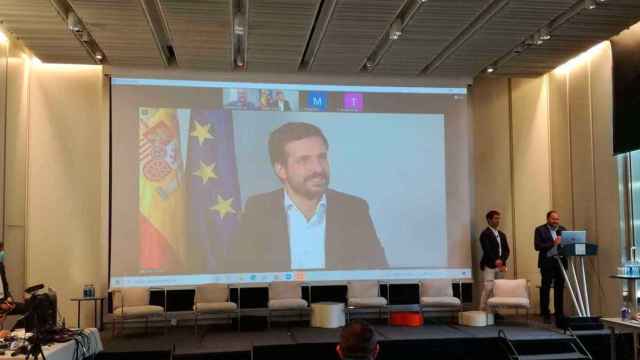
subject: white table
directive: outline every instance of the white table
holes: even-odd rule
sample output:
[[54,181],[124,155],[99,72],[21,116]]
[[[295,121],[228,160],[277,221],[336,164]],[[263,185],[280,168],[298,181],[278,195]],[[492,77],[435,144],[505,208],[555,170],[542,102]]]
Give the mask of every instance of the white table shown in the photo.
[[311,304],[311,327],[332,328],[337,328],[345,325],[345,310],[344,303],[334,302],[320,302]]
[[611,339],[610,337],[611,348],[610,346],[611,355],[611,359],[616,359],[616,352],[615,331],[618,330],[621,332],[628,331],[632,333],[633,339],[634,360],[638,360],[638,336],[640,333],[640,321],[624,321],[619,318],[602,318],[601,320],[604,325],[610,329]]
[[[76,348],[76,341],[70,341],[63,343],[54,343],[43,347],[44,354],[47,360],[69,360],[73,358]],[[85,344],[90,351],[84,355],[88,357],[96,354],[102,351],[103,347],[98,330],[95,328],[91,328],[83,330],[88,337],[88,344]],[[11,351],[7,350],[4,356],[0,355],[0,360],[19,359],[24,359],[25,355],[11,357]]]

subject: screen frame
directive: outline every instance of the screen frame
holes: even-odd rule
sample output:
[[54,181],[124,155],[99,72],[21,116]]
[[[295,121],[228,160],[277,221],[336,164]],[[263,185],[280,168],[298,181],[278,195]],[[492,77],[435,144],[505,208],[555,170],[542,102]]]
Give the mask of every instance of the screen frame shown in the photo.
[[[468,88],[460,86],[455,87],[435,86],[387,86],[365,85],[343,85],[295,83],[247,82],[174,79],[170,78],[142,78],[134,76],[113,76],[113,74],[104,74],[108,81],[108,144],[109,148],[108,153],[108,259],[107,283],[109,291],[113,290],[111,273],[112,261],[113,191],[113,106],[112,97],[113,85],[194,87],[195,88],[214,88],[218,89],[231,88],[240,88],[257,89],[264,88],[303,91],[318,91],[380,93],[442,95],[457,95],[468,96]],[[454,278],[464,282],[472,279],[472,268],[452,269],[436,269],[436,271],[458,271],[467,276]],[[304,283],[311,284],[344,284],[351,280],[305,280]],[[258,284],[265,284],[260,281],[243,281],[241,282],[222,282],[226,284],[234,284],[240,287],[254,287]],[[397,278],[383,279],[381,276],[380,280],[386,283],[405,283],[414,281],[418,278]],[[161,286],[165,288],[194,288],[197,284]],[[295,276],[284,281],[298,281]],[[219,275],[217,274],[193,274],[187,276],[198,275]],[[130,278],[140,277],[138,276],[126,276]],[[154,285],[150,288],[158,288],[159,286]],[[171,276],[183,276],[181,275],[167,275]],[[429,269],[425,267],[419,270]],[[290,273],[296,273],[292,269]]]

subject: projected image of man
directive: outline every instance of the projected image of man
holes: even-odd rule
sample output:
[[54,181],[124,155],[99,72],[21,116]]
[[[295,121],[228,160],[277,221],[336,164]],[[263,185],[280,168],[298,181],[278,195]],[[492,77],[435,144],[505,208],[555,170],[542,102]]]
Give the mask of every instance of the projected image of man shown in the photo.
[[329,143],[319,127],[306,123],[286,123],[272,132],[269,139],[269,153],[275,174],[282,184],[282,188],[268,193],[252,196],[247,200],[241,220],[237,246],[230,260],[241,267],[240,271],[281,271],[310,269],[370,269],[387,267],[386,257],[370,216],[367,202],[363,199],[330,189]]
[[249,98],[249,90],[245,89],[236,89],[236,99],[225,104],[225,108],[241,110],[257,110],[258,108]]
[[276,110],[285,112],[292,111],[291,106],[289,102],[285,97],[284,92],[281,90],[277,90],[275,94],[276,94],[276,98],[274,102],[273,101],[273,106]]

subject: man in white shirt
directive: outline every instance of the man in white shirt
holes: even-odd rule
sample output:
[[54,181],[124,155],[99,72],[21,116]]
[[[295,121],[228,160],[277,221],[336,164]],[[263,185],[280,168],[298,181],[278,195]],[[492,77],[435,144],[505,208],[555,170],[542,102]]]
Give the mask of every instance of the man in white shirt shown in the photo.
[[282,90],[276,90],[275,95],[275,106],[274,106],[278,111],[285,112],[291,111],[291,107],[289,101],[287,100],[286,99]]
[[384,251],[370,216],[367,202],[361,198],[329,189],[330,175],[327,139],[318,127],[305,123],[286,123],[272,132],[269,139],[269,152],[274,171],[283,187],[274,191],[253,196],[247,200],[241,217],[238,235],[228,257],[228,269],[240,272],[263,272],[320,269],[334,270],[351,269],[384,269],[388,266]]
[[491,209],[486,215],[488,226],[480,235],[480,241],[483,252],[482,258],[480,263],[480,267],[483,275],[484,285],[481,297],[481,302],[480,306],[481,310],[485,310],[487,301],[490,294],[493,289],[494,280],[503,277],[504,272],[506,272],[506,264],[510,251],[506,236],[502,231],[498,230],[500,224],[501,216],[500,212]]

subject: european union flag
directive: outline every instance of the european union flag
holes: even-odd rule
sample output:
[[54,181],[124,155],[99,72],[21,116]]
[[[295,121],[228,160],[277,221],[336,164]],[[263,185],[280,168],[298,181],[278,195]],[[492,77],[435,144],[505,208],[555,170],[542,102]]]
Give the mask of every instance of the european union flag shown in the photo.
[[187,229],[189,249],[187,272],[201,272],[203,269],[210,273],[224,271],[221,265],[234,233],[238,226],[238,219],[241,203],[234,140],[234,133],[231,112],[226,110],[192,110],[191,114],[186,176],[191,178],[187,181],[189,201],[187,212]]

